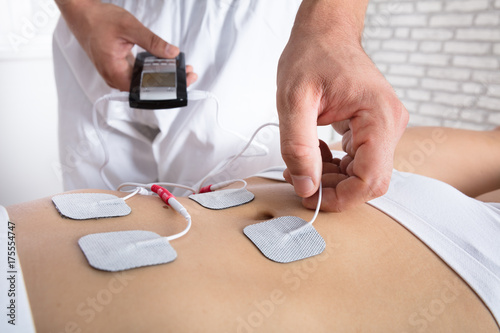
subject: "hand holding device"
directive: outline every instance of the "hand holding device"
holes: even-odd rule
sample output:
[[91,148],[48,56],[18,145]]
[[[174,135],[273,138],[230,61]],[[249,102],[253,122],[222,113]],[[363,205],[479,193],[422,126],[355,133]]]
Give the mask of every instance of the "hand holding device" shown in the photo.
[[[83,0],[73,1],[56,1],[67,24],[94,65],[107,84],[122,91],[128,91],[130,87],[134,58],[131,52],[132,47],[136,44],[158,57],[167,58],[175,58],[179,53],[179,49],[163,40],[148,29],[131,14],[123,8],[113,5],[94,0]],[[192,68],[187,65],[187,84],[194,82],[197,77]]]

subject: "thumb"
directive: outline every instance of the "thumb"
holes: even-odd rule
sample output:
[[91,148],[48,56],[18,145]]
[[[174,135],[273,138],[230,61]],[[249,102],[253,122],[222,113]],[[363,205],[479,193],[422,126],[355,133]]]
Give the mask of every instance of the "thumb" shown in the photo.
[[317,134],[317,121],[318,109],[316,103],[312,99],[313,94],[309,94],[309,97],[291,98],[296,100],[294,101],[285,97],[283,99],[278,93],[278,110],[280,122],[281,153],[288,169],[288,173],[296,193],[302,197],[309,197],[313,195],[319,186],[322,164],[319,142]]
[[155,56],[162,58],[175,58],[180,52],[178,47],[168,43],[154,33],[137,20],[136,19],[136,24],[131,25],[129,30],[130,32],[131,42],[138,45]]

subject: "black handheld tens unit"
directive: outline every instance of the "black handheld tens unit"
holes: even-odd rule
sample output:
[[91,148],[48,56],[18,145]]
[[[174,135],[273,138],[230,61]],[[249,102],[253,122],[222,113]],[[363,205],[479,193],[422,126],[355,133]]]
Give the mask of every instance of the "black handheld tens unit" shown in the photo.
[[129,98],[129,104],[131,108],[150,109],[165,109],[186,106],[187,102],[185,58],[182,52],[174,59],[168,59],[158,58],[147,52],[142,52],[137,55],[133,70]]

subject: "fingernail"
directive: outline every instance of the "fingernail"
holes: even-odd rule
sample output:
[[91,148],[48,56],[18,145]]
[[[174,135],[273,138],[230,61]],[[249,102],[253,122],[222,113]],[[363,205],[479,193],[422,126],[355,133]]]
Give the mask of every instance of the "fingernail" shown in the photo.
[[167,57],[171,57],[175,55],[176,53],[176,49],[177,47],[170,44],[167,44],[166,48],[165,49],[165,53]]
[[314,190],[314,184],[311,177],[307,176],[299,176],[291,175],[292,180],[294,188],[297,194],[300,196],[307,194]]
[[171,45],[169,44],[167,44],[165,48],[165,55],[168,56],[170,55],[171,49]]

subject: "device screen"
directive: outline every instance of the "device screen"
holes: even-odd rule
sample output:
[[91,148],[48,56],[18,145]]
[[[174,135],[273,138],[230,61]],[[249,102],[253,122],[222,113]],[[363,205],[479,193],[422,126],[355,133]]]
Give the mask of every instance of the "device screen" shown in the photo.
[[162,72],[160,73],[143,73],[142,81],[141,86],[145,88],[152,87],[176,87],[176,72]]
[[130,89],[129,102],[130,107],[142,109],[164,109],[182,107],[187,105],[187,101],[185,59],[184,53],[180,52],[178,56],[174,59],[170,59],[158,58],[147,52],[141,52],[137,54],[133,70]]

